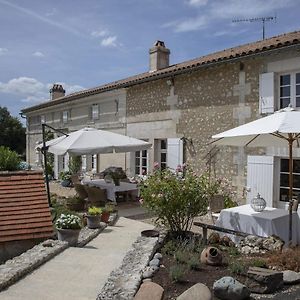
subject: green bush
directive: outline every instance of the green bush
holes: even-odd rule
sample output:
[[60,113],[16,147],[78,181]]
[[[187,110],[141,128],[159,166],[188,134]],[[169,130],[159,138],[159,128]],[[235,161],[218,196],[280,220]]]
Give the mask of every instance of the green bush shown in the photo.
[[12,171],[19,170],[20,168],[20,164],[21,160],[17,152],[10,150],[8,147],[0,146],[0,171]]
[[231,273],[234,274],[238,275],[239,274],[246,274],[248,267],[246,264],[239,260],[235,260],[237,259],[230,261],[230,262],[228,267]]
[[173,282],[178,282],[183,281],[184,277],[188,270],[186,265],[182,264],[177,264],[172,266],[171,265],[169,272],[169,276]]
[[257,258],[258,259],[254,259],[250,261],[250,266],[254,267],[267,268],[267,264],[265,260]]
[[74,174],[78,173],[81,169],[82,162],[81,157],[82,156],[71,156],[69,162],[68,166],[69,168],[70,173],[73,174]]
[[187,251],[183,249],[178,249],[174,254],[174,256],[175,260],[179,263],[187,264],[189,261],[190,257],[190,253]]
[[102,209],[98,207],[92,206],[94,207],[89,207],[88,210],[88,215],[94,216],[101,215],[102,211]]
[[197,270],[199,270],[201,265],[200,260],[200,256],[196,254],[191,254],[191,255],[187,263],[190,269]]
[[142,185],[141,190],[141,203],[157,218],[157,222],[169,228],[171,232],[183,233],[191,229],[194,217],[206,213],[209,194],[208,192],[207,175],[198,176],[190,170],[185,171],[185,177],[178,176],[178,173],[173,173],[169,170],[155,170],[154,173],[147,178]]

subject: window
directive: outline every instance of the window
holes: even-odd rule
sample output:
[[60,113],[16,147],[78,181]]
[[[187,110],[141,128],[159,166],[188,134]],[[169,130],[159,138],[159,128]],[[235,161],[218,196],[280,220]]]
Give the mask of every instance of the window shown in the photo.
[[159,159],[160,167],[162,170],[167,168],[167,139],[163,139],[159,141],[159,150],[158,148],[159,154]]
[[92,120],[100,119],[99,118],[99,105],[97,104],[93,104],[92,107]]
[[92,155],[92,170],[93,172],[97,172],[97,154],[93,154],[95,155]]
[[296,72],[292,73],[280,75],[279,82],[279,104],[280,108],[282,108],[286,107],[290,104],[290,102],[293,107],[300,107],[300,72]]
[[41,124],[44,124],[45,122],[45,115],[41,115]]
[[62,120],[63,118],[63,123],[67,123],[68,121],[68,116],[69,118],[68,113],[68,111],[63,111]]
[[148,155],[147,150],[143,150],[141,151],[136,151],[135,154],[135,174],[138,175],[144,175],[148,173]]
[[[280,201],[285,201],[286,203],[289,199],[289,160],[287,159],[281,159],[280,166]],[[293,161],[293,195],[300,195],[300,160],[296,159],[294,160]]]

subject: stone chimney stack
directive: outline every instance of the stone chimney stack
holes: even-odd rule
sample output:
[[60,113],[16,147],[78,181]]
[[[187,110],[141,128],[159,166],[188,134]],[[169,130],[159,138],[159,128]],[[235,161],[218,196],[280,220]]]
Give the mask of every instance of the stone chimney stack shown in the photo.
[[54,100],[58,98],[66,96],[65,95],[65,90],[64,90],[62,85],[60,84],[53,84],[53,86],[50,90],[50,99],[53,100]]
[[164,42],[162,41],[157,40],[154,45],[149,51],[150,57],[150,68],[149,72],[153,72],[167,67],[169,66],[169,59],[170,51],[167,47],[166,49]]

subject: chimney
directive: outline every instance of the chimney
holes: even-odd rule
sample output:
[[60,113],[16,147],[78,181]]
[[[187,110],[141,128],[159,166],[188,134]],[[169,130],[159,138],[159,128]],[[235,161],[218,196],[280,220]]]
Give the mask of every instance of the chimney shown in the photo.
[[150,68],[149,72],[153,72],[167,67],[169,66],[169,59],[170,51],[167,47],[166,49],[164,42],[162,41],[157,40],[154,45],[149,51],[150,57]]
[[58,98],[66,96],[65,95],[65,90],[64,90],[62,85],[60,84],[53,84],[53,86],[50,90],[50,99],[53,100],[54,100]]

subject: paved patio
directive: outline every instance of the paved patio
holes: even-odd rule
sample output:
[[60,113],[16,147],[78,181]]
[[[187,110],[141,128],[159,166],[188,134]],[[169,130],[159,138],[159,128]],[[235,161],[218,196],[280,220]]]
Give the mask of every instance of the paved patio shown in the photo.
[[[21,299],[26,300],[38,299],[53,300],[62,299],[66,300],[83,299],[87,300],[91,299],[95,300],[98,293],[101,289],[112,270],[118,267],[121,263],[126,253],[137,238],[142,230],[153,229],[153,225],[131,219],[120,217],[116,225],[107,227],[102,233],[83,248],[69,248],[6,290],[0,293],[0,300],[17,300]],[[127,213],[131,213],[128,209]]]

